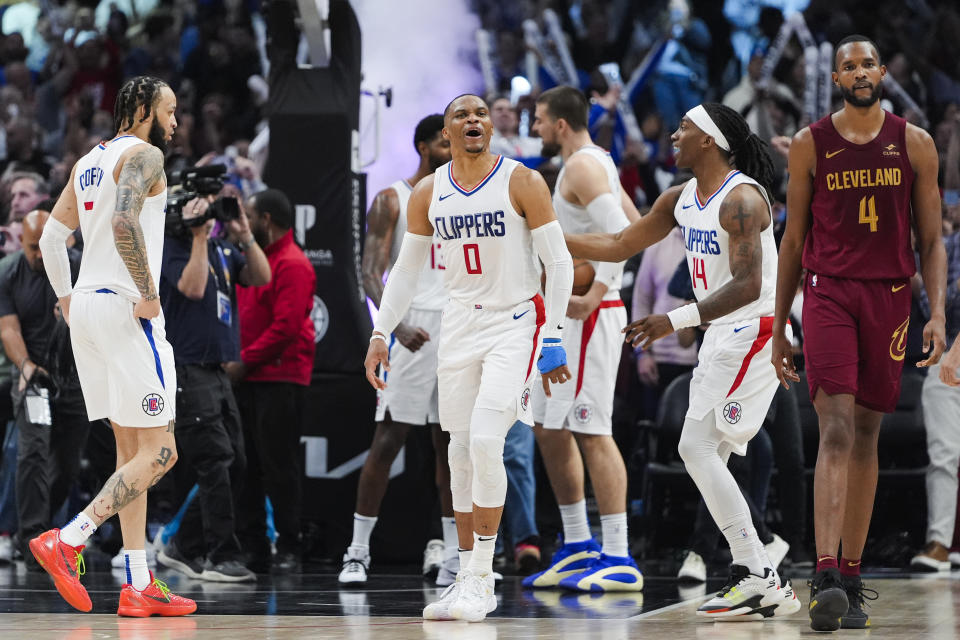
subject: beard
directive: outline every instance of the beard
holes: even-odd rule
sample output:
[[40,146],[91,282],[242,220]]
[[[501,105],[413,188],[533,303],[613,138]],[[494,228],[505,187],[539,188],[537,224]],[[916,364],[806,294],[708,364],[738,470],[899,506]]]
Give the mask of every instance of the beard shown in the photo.
[[148,136],[148,141],[153,145],[157,147],[166,155],[167,149],[166,132],[159,124],[155,116],[154,116]]
[[540,155],[545,158],[551,158],[559,155],[561,151],[561,147],[558,143],[554,142],[549,142],[543,141]]
[[266,229],[265,229],[259,225],[255,226],[251,225],[251,232],[258,245],[262,248],[266,248],[269,244],[269,238]]
[[873,86],[869,97],[858,97],[853,89],[848,89],[841,86],[841,93],[844,101],[856,107],[868,107],[873,105],[880,99],[881,91],[881,86],[878,84]]

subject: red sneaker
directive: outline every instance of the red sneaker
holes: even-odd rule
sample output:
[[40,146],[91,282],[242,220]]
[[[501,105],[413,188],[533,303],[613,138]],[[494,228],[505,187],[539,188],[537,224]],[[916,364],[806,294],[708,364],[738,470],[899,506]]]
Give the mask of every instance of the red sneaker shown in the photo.
[[169,616],[184,616],[195,612],[197,607],[195,601],[173,594],[163,582],[156,579],[151,572],[151,584],[141,591],[136,590],[131,584],[124,584],[121,591],[117,615],[135,617],[148,617],[152,615]]
[[55,587],[68,604],[83,612],[89,612],[92,608],[92,602],[86,590],[79,581],[79,577],[85,573],[85,569],[82,553],[84,546],[74,547],[59,541],[59,528],[46,531],[29,542],[30,549],[37,561],[53,579]]

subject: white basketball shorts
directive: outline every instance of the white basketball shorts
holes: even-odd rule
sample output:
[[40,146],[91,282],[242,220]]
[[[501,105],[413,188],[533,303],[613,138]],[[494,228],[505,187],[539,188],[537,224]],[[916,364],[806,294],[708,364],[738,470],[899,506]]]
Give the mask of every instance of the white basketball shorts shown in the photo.
[[541,383],[533,384],[533,414],[536,422],[548,429],[564,429],[590,435],[612,435],[612,412],[615,387],[624,337],[622,330],[627,323],[627,316],[622,299],[603,300],[601,304],[586,320],[565,319],[563,339],[572,380],[562,384],[550,386],[551,397],[546,398]]
[[[690,386],[687,417],[700,421],[710,411],[714,411],[717,428],[723,433],[733,453],[744,456],[748,441],[760,430],[779,382],[771,362],[772,348],[771,340],[773,317],[763,317],[731,324],[712,324],[707,330],[699,354],[699,362],[694,371]],[[792,328],[787,325],[787,336],[792,339]]]
[[452,300],[443,312],[438,358],[439,415],[441,427],[447,431],[468,431],[474,408],[516,411],[516,419],[532,426],[532,416],[530,412],[531,388],[535,373],[545,315],[542,296],[538,295],[507,310],[487,310],[480,308],[470,308]]
[[162,314],[150,321],[133,317],[134,304],[122,296],[101,288],[98,292],[76,291],[72,294],[69,317],[73,352],[89,420],[108,418],[119,426],[144,428],[165,426],[175,418],[176,379],[173,349],[166,339]]
[[441,326],[441,311],[411,309],[403,319],[404,324],[424,329],[431,338],[414,353],[403,347],[392,334],[388,343],[390,371],[380,373],[388,388],[377,393],[376,422],[384,421],[387,411],[394,422],[417,425],[439,424],[437,377],[437,357]]

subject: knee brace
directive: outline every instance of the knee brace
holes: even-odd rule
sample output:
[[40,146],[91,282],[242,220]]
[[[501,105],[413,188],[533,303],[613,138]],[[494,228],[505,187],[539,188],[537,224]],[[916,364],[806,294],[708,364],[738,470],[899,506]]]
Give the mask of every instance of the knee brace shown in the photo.
[[470,437],[470,453],[473,469],[473,501],[477,506],[485,508],[495,508],[504,506],[507,487],[507,479],[503,459],[503,452],[505,440],[502,436],[477,434]]
[[472,484],[472,467],[470,453],[469,433],[465,431],[459,431],[450,433],[450,441],[448,447],[448,459],[450,471],[450,484],[454,512],[471,513],[473,509]]
[[503,459],[503,453],[506,435],[513,423],[513,413],[485,409],[475,409],[471,420],[470,443],[470,453],[473,469],[473,503],[482,508],[495,508],[504,506],[507,487],[507,479]]

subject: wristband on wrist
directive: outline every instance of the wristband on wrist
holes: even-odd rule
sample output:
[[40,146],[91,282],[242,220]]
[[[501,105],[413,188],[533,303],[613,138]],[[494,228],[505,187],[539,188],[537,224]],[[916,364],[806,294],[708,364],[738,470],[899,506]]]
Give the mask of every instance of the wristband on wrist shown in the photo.
[[383,334],[375,332],[371,335],[369,342],[371,343],[375,340],[382,340],[385,344],[386,342],[386,338]]
[[701,322],[700,313],[696,303],[691,303],[668,312],[667,315],[675,331],[683,328],[700,326]]

